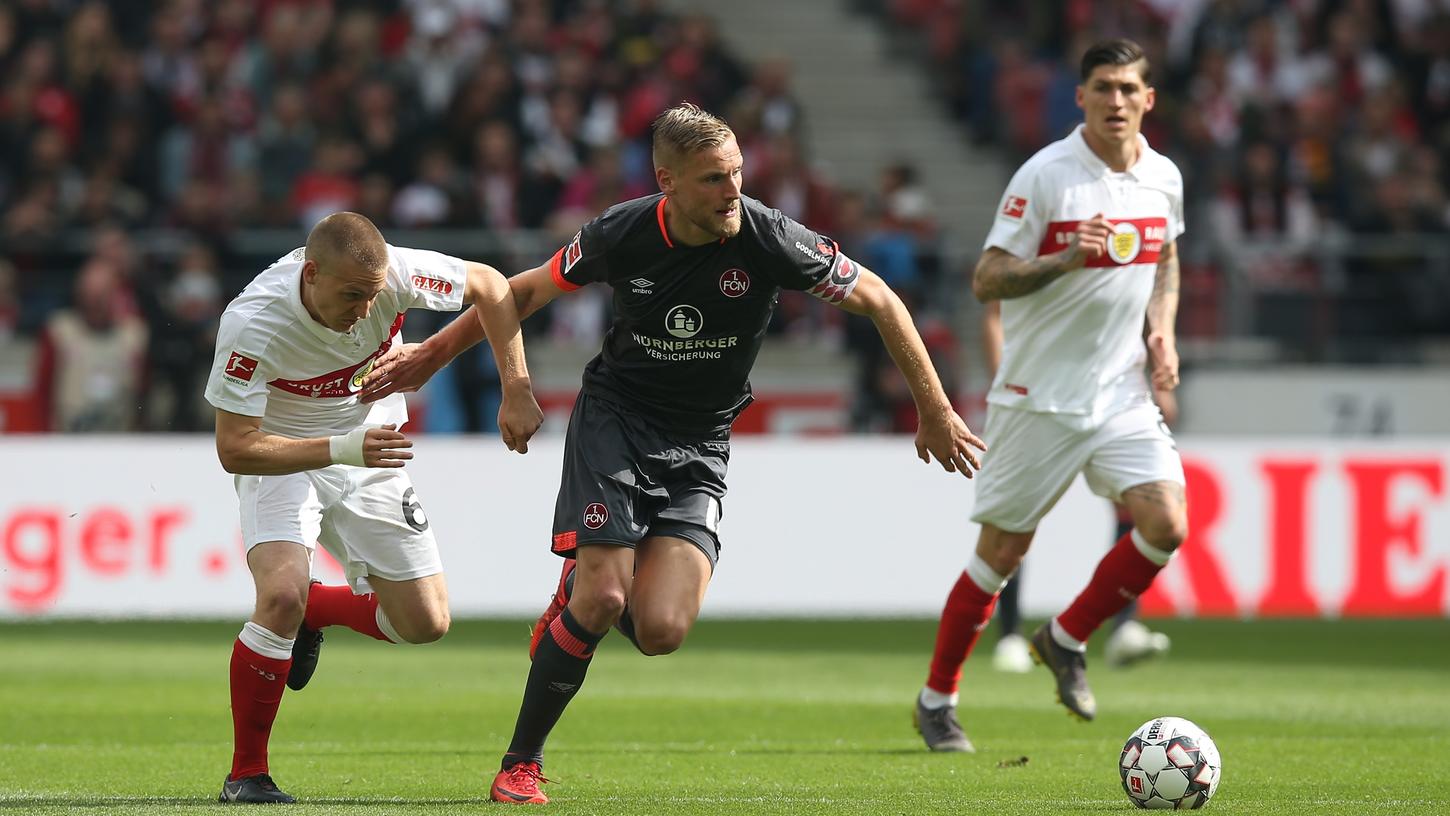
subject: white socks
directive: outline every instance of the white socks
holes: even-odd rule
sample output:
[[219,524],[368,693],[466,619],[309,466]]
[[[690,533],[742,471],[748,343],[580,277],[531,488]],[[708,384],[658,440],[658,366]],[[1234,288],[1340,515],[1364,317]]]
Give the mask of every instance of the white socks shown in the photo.
[[1172,557],[1174,551],[1164,551],[1152,546],[1147,541],[1135,527],[1131,532],[1131,539],[1137,551],[1153,564],[1161,567],[1166,565]]
[[990,595],[997,595],[1005,585],[1008,579],[1000,575],[974,551],[964,571],[967,576],[984,592]]
[[294,643],[294,639],[285,638],[249,620],[244,626],[238,636],[238,640],[245,646],[256,654],[273,659],[285,660],[291,658]]
[[938,709],[947,706],[957,706],[959,699],[957,691],[947,695],[929,688],[923,688],[919,698],[922,705],[928,709]]

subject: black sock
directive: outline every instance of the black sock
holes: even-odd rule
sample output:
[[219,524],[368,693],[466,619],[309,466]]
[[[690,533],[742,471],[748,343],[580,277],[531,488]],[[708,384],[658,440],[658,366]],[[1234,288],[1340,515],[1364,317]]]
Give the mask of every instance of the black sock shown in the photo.
[[999,637],[1019,634],[1021,623],[1019,599],[1019,583],[1022,572],[1020,566],[1018,571],[1012,576],[999,594],[996,609],[999,627]]
[[503,761],[504,771],[522,761],[542,762],[543,746],[550,732],[582,684],[596,646],[604,635],[588,632],[566,608],[545,631],[534,656],[512,740]]
[[643,653],[636,635],[634,623],[628,607],[626,606],[621,616],[613,627],[631,641],[630,642]]

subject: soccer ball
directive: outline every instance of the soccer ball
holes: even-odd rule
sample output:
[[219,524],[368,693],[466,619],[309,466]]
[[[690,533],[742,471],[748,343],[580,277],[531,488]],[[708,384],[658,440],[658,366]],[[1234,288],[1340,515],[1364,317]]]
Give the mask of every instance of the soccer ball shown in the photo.
[[1122,785],[1130,801],[1142,809],[1196,809],[1205,805],[1215,792],[1220,781],[1222,765],[1218,749],[1207,733],[1190,721],[1175,717],[1161,717],[1149,721],[1137,729],[1127,741],[1120,756],[1119,767]]

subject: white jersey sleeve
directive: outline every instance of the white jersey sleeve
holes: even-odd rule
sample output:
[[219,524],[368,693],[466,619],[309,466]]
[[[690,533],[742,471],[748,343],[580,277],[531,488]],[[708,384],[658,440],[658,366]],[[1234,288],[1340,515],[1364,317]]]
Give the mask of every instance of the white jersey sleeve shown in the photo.
[[1186,231],[1184,199],[1184,186],[1181,172],[1174,163],[1165,159],[1168,171],[1164,173],[1167,187],[1166,191],[1170,200],[1170,213],[1168,219],[1167,241],[1174,241]]
[[1029,161],[1016,171],[1001,200],[991,229],[984,244],[984,249],[997,247],[1021,259],[1036,258],[1049,221],[1051,203],[1040,188],[1038,162]]
[[435,311],[457,311],[462,308],[467,279],[467,264],[461,259],[434,251],[389,246],[392,259],[388,273],[399,276],[392,284],[399,295],[401,310],[420,308]]
[[270,335],[252,326],[250,316],[229,311],[223,314],[219,326],[214,359],[204,396],[210,404],[219,409],[246,416],[261,417],[266,413],[269,376],[265,360]]

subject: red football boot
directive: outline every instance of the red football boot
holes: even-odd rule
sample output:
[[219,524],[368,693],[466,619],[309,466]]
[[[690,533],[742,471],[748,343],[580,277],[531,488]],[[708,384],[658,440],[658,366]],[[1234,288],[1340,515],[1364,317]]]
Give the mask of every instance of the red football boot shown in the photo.
[[572,584],[569,580],[577,564],[575,559],[569,558],[564,560],[561,576],[557,590],[547,608],[534,625],[531,636],[529,654],[532,659],[545,632],[555,619],[561,614],[568,604],[570,591]]
[[524,761],[498,773],[491,786],[491,797],[493,801],[512,804],[545,804],[549,801],[547,796],[540,790],[539,785],[550,781],[542,776],[541,766],[538,762]]

